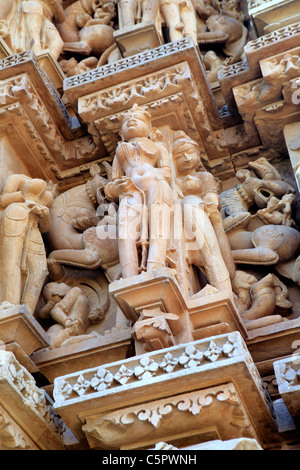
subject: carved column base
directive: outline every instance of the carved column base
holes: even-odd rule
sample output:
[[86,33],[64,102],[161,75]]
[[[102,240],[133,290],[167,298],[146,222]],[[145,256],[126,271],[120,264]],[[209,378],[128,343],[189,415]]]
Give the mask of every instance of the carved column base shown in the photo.
[[[143,320],[141,314],[149,316],[162,315],[165,319],[171,334],[174,338],[174,344],[180,344],[214,335],[224,334],[233,331],[239,331],[243,337],[247,339],[247,333],[239,314],[228,293],[218,291],[210,286],[208,286],[192,298],[186,299],[179,286],[172,268],[161,268],[156,270],[126,279],[122,279],[111,283],[109,289],[126,317],[134,323]],[[173,340],[170,336],[165,338],[164,348],[170,346],[169,339]],[[138,349],[139,354],[145,353],[143,349]],[[157,313],[147,313],[150,309]],[[136,328],[141,329],[139,323]],[[155,337],[155,331],[152,336]]]
[[114,38],[119,48],[121,53],[124,58],[129,56],[134,55],[146,50],[150,50],[155,48],[163,44],[162,39],[159,34],[154,23],[154,22],[149,21],[147,22],[139,23],[129,28],[121,28],[114,32]]
[[[172,344],[178,344],[193,340],[191,325],[189,320],[185,301],[172,269],[168,268],[160,268],[151,272],[145,273],[126,279],[121,279],[110,284],[109,288],[115,299],[126,317],[135,324],[134,329],[135,338],[147,343],[147,351],[158,348],[160,343],[162,348],[170,346]],[[140,353],[145,352],[141,349]],[[152,339],[149,342],[150,335]],[[146,321],[143,317],[147,317]]]
[[36,350],[47,347],[50,343],[50,339],[48,335],[24,305],[14,305],[3,302],[0,306],[0,339],[4,344],[17,343],[26,355],[30,356]]

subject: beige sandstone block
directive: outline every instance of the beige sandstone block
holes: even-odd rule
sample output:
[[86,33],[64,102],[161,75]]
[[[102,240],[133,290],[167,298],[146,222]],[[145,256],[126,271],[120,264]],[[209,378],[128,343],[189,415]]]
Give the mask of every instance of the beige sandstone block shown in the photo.
[[[299,425],[300,421],[300,382],[299,378],[300,374],[300,357],[295,350],[292,356],[274,362],[274,369],[276,378],[278,385],[278,390],[288,410],[296,424]],[[294,343],[299,348],[299,341]]]
[[[217,336],[198,341],[153,352],[96,368],[86,370],[54,379],[54,391],[55,409],[78,438],[82,439],[87,431],[95,445],[92,435],[96,437],[97,445],[103,445],[97,429],[92,431],[94,425],[106,429],[126,434],[126,441],[114,442],[116,447],[128,445],[132,447],[142,445],[141,441],[151,443],[143,426],[150,430],[155,429],[155,442],[162,440],[168,441],[172,429],[172,439],[188,434],[188,425],[190,418],[195,425],[199,434],[207,431],[206,425],[201,426],[192,419],[200,411],[198,397],[203,397],[205,404],[213,401],[208,391],[212,386],[218,389],[214,397],[222,397],[222,384],[228,384],[230,392],[226,399],[233,393],[237,407],[235,416],[240,416],[243,423],[247,420],[250,424],[251,437],[257,434],[259,440],[266,445],[273,443],[279,438],[272,415],[272,409],[260,377],[242,338],[238,332]],[[172,419],[172,410],[176,401],[175,414],[184,416],[180,426],[167,424],[162,437],[159,433],[160,427],[153,427],[151,420],[157,425],[159,419],[164,420],[164,410]],[[136,433],[131,432],[131,443],[127,434],[127,424],[136,422],[143,429]],[[214,416],[216,427],[221,429],[224,418],[221,413]],[[180,410],[178,395],[184,395],[183,409]],[[240,436],[227,435],[224,428],[222,440]],[[194,416],[192,412],[195,399],[197,411]],[[156,404],[162,406],[158,417]],[[132,442],[132,435],[140,442]],[[106,431],[100,433],[106,440]],[[82,429],[84,423],[90,423],[86,428]]]
[[250,8],[249,13],[257,33],[260,36],[294,23],[300,20],[298,0],[271,0],[269,1],[258,2],[258,5]]
[[37,387],[33,378],[26,369],[17,362],[12,352],[0,350],[0,405],[11,418],[11,420],[16,428],[22,430],[22,435],[25,436],[25,442],[29,442],[32,447],[36,447],[41,450],[61,450],[65,449],[63,441],[63,434],[67,428],[54,411],[50,399],[42,390]]
[[117,330],[112,333],[105,335],[94,335],[94,339],[90,337],[84,341],[84,338],[78,343],[63,346],[53,349],[45,348],[35,352],[31,357],[31,359],[42,374],[52,383],[56,377],[64,375],[88,368],[99,366],[111,362],[118,361],[125,358],[131,342],[131,333],[129,328],[122,330]]
[[218,440],[208,441],[201,444],[194,445],[186,447],[179,449],[174,446],[168,444],[164,442],[157,443],[154,448],[157,452],[157,450],[185,450],[192,451],[190,450],[202,451],[200,450],[209,451],[216,451],[233,450],[263,450],[262,448],[255,439],[243,438],[239,438],[237,439],[231,439],[224,441]]
[[259,72],[259,61],[267,57],[272,56],[299,46],[300,44],[300,24],[299,22],[281,28],[263,36],[262,36],[255,40],[249,41],[246,45],[244,49],[249,65],[250,69]]
[[0,308],[0,340],[6,344],[13,343],[17,343],[22,349],[27,356],[31,355],[36,350],[49,346],[49,337],[47,334],[37,321],[24,305],[18,306],[11,306],[7,308]]

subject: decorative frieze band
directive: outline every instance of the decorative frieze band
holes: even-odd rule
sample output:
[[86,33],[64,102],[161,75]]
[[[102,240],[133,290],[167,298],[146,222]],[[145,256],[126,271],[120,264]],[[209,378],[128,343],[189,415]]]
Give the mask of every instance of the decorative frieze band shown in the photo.
[[227,360],[241,353],[241,345],[235,332],[227,336],[222,336],[215,341],[213,340],[199,341],[183,346],[171,348],[167,349],[165,353],[151,353],[125,361],[106,365],[106,366],[87,370],[55,379],[55,386],[54,391],[55,405],[59,405],[80,396],[87,396],[97,393],[101,393],[112,389],[116,389],[130,383],[140,383],[147,380],[164,376],[173,373],[181,374],[183,370],[190,370],[196,367]]

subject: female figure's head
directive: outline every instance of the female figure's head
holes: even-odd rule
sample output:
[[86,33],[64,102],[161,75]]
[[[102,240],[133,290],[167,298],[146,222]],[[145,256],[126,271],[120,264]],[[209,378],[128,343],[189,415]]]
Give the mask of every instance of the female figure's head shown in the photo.
[[177,171],[178,175],[184,175],[194,173],[198,169],[204,169],[200,159],[200,155],[199,151],[198,144],[189,137],[182,131],[177,131],[174,135],[174,139],[172,147],[172,152],[174,161]]

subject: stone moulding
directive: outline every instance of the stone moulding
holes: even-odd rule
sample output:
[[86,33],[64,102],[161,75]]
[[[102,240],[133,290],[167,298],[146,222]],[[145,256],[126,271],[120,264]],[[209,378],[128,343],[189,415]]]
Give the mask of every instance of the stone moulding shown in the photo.
[[18,425],[14,421],[10,415],[0,406],[0,450],[39,450],[37,446],[34,443]]
[[[278,390],[287,408],[296,424],[299,425],[300,421],[300,357],[295,351],[292,356],[274,362],[273,366],[274,366],[275,375],[278,386]],[[296,341],[297,346],[299,346],[300,342]]]
[[44,347],[48,347],[50,343],[50,339],[48,335],[37,321],[24,305],[18,306],[12,306],[8,308],[0,308],[0,340],[6,344],[15,343],[19,345],[25,353],[29,356],[36,350]]
[[294,23],[296,24],[289,25],[253,40],[248,42],[245,46],[244,50],[249,64],[250,69],[259,71],[259,61],[270,56],[296,47],[300,45],[300,23]]
[[300,22],[287,26],[271,33],[248,42],[245,47],[245,60],[238,62],[222,69],[218,73],[218,80],[230,112],[236,123],[240,122],[240,118],[231,88],[233,88],[262,77],[265,70],[264,62],[273,56],[277,57],[278,55],[289,51],[300,46]]
[[17,154],[31,176],[54,181],[61,187],[70,184],[76,184],[76,177],[83,181],[92,161],[100,158],[105,149],[96,145],[90,135],[84,135],[84,131],[77,118],[71,118],[62,101],[44,70],[40,66],[36,57],[32,51],[8,57],[0,61],[0,113],[1,117],[0,136],[8,139],[13,149]]
[[194,44],[191,38],[187,38],[160,46],[154,49],[137,54],[110,64],[105,65],[90,71],[64,80],[64,91],[73,108],[77,110],[77,100],[81,97],[103,89],[113,87],[127,81],[129,76],[131,80],[135,80],[140,77],[177,64],[181,62],[187,61],[191,70],[193,76],[197,78],[197,86],[199,90],[211,123],[214,130],[221,128],[220,120],[216,104],[205,74],[199,50]]
[[77,371],[88,364],[90,368],[95,365],[100,365],[121,358],[125,358],[128,349],[131,343],[131,328],[123,330],[117,330],[113,333],[102,336],[99,335],[94,338],[83,341],[77,344],[63,346],[59,348],[53,349],[45,348],[35,352],[31,357],[32,360],[36,365],[41,373],[52,383],[56,377],[64,375],[65,371],[72,372]]
[[44,98],[44,102],[49,112],[66,138],[73,139],[82,135],[82,131],[79,122],[75,123],[69,114],[54,86],[46,73],[41,67],[37,58],[33,51],[26,51],[0,60],[0,81],[23,73],[28,73],[35,87]]
[[154,401],[149,404],[130,407],[100,416],[86,416],[86,422],[82,428],[86,434],[88,442],[91,448],[99,448],[110,449],[119,448],[123,450],[148,446],[164,438],[172,441],[175,440],[181,444],[185,442],[186,436],[192,436],[201,440],[203,434],[209,432],[219,439],[226,440],[232,436],[240,435],[244,437],[258,439],[255,431],[249,419],[233,383],[223,384],[223,385],[185,394],[181,394],[167,399]]
[[15,425],[22,430],[30,441],[41,450],[65,450],[62,436],[66,428],[60,417],[55,413],[50,399],[42,390],[37,387],[33,378],[24,367],[20,365],[11,352],[0,350],[0,405],[11,418]]
[[87,416],[97,415],[102,417],[111,412],[147,402],[224,384],[234,380],[234,384],[253,425],[264,444],[275,442],[278,437],[269,399],[256,368],[241,336],[237,331],[229,334],[215,336],[194,342],[157,351],[110,364],[96,368],[86,370],[56,378],[54,382],[54,407],[72,431],[79,439],[83,438],[84,434],[81,428]]

